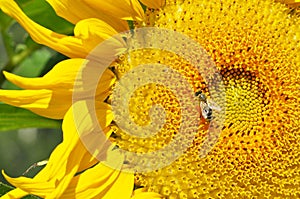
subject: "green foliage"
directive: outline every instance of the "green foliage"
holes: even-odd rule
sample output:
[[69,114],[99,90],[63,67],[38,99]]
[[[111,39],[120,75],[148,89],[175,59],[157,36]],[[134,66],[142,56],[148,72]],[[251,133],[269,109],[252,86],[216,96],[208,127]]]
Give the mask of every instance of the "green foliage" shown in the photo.
[[6,185],[0,182],[0,196],[1,196],[13,189],[15,189],[13,187]]
[[4,29],[4,28],[9,26],[9,24],[13,21],[10,17],[6,15],[2,12],[0,10],[0,23],[1,21],[0,26],[0,30]]
[[18,3],[22,9],[26,14],[28,16],[33,20],[38,23],[45,27],[50,29],[56,32],[64,34],[68,34],[72,33],[73,29],[73,25],[67,21],[56,15],[56,14],[50,5],[44,0],[17,0]]
[[22,128],[28,128],[32,127],[43,128],[60,128],[61,126],[61,121],[57,120],[54,120],[42,117],[35,114],[27,110],[15,107],[10,106],[5,104],[0,104],[0,131],[5,131],[17,129]]
[[[46,70],[40,67],[46,67],[47,59],[51,59],[51,57],[42,55],[37,57],[31,54],[39,54],[36,52],[42,51],[40,54],[45,53],[45,49],[41,49],[42,46],[34,42],[26,32],[18,25],[16,21],[11,18],[7,16],[0,10],[0,46],[0,66],[0,70],[17,73],[17,74],[31,77],[35,76],[39,76],[42,72],[50,70],[49,65]],[[15,0],[21,8],[26,14],[30,18],[34,21],[41,25],[54,31],[59,33],[69,35],[73,34],[74,25],[65,20],[58,16],[56,14],[52,7],[44,0]],[[19,68],[16,72],[16,68],[23,67],[24,63],[22,62],[28,62],[24,64],[27,64],[31,62],[29,61],[33,62],[31,67],[29,67],[32,72],[28,76],[28,70],[24,73],[20,73]],[[1,71],[0,76],[0,87],[4,82],[5,79]],[[48,48],[48,54],[54,55],[55,53]],[[41,64],[34,64],[38,62]],[[37,73],[38,70],[41,73]]]
[[[35,51],[21,63],[16,67],[14,68],[13,73],[19,75],[27,77],[36,77],[40,75],[44,70],[45,67],[47,67],[48,60],[52,57],[52,52],[49,51],[49,49],[43,48],[40,49]],[[3,89],[18,89],[20,88],[13,84],[8,81],[4,81],[3,85],[2,86]]]

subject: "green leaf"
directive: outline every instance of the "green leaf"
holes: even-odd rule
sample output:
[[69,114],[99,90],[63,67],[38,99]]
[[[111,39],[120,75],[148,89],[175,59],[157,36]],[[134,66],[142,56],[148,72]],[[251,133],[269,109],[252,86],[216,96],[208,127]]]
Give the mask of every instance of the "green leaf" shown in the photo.
[[[32,53],[23,61],[17,66],[16,66],[12,72],[15,74],[25,77],[35,77],[40,76],[40,75],[46,66],[48,61],[51,57],[53,52],[49,50],[51,49],[45,48],[40,48]],[[5,81],[2,86],[3,89],[18,89],[20,88],[6,80]]]
[[61,120],[55,120],[42,117],[35,114],[30,111],[20,108],[19,108],[4,104],[0,104],[0,131],[5,131],[23,128],[34,128],[32,127],[39,128],[60,128],[61,126]]
[[[1,182],[0,183],[0,196],[1,196],[10,191],[14,189],[14,188],[8,185],[4,184]],[[39,197],[34,196],[30,195],[23,197],[23,199],[38,199]]]
[[15,188],[12,187],[7,185],[6,185],[1,182],[0,183],[0,196],[1,196],[10,191]]
[[52,55],[49,49],[45,48],[40,48],[42,49],[37,50],[24,60],[13,72],[14,74],[21,75],[27,77],[36,77],[40,75],[49,59],[50,59]]
[[12,18],[11,18],[5,14],[1,11],[0,12],[0,21],[1,21],[0,25],[0,29],[1,31],[5,31],[7,27],[8,27],[12,20]]
[[31,19],[45,27],[62,34],[72,34],[73,32],[74,25],[60,17],[56,15],[56,14],[52,7],[44,0],[17,0],[16,2],[19,4],[22,9]]

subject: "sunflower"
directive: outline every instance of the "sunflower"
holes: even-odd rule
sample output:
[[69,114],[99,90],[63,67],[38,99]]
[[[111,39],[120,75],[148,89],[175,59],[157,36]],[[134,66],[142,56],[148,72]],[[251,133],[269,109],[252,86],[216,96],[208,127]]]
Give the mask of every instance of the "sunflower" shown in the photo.
[[[241,198],[300,198],[300,192],[300,134],[299,114],[300,110],[300,29],[299,18],[285,5],[271,0],[261,1],[197,1],[167,0],[139,1],[148,7],[144,11],[141,4],[135,0],[99,2],[91,1],[48,1],[58,15],[75,24],[74,36],[61,35],[39,25],[28,18],[13,0],[0,0],[0,8],[19,22],[37,43],[46,45],[71,58],[56,65],[47,75],[37,78],[26,78],[5,72],[6,78],[25,90],[0,90],[0,101],[27,109],[45,117],[63,119],[63,142],[53,151],[45,168],[32,179],[24,177],[12,178],[3,173],[7,180],[17,188],[6,194],[2,198],[18,198],[31,194],[46,198]],[[154,153],[169,146],[180,133],[183,123],[188,124],[184,129],[187,133],[180,141],[191,140],[185,148],[179,148],[182,153],[174,150],[169,153]],[[172,31],[192,39],[183,44],[179,38],[170,38],[151,32],[152,28]],[[217,139],[213,139],[208,151],[200,157],[211,129],[219,129]],[[193,40],[203,47],[187,60],[182,52],[194,45]],[[171,78],[179,78],[174,88],[165,85],[168,79],[159,75],[173,70]],[[108,58],[112,61],[99,77],[89,76],[92,72],[97,73],[98,67]],[[199,105],[194,103],[198,100],[213,112],[212,120],[208,119]],[[141,40],[159,45],[162,49],[134,47],[140,45]],[[191,100],[178,98],[187,92],[204,94],[205,100],[189,95]],[[224,111],[219,112],[207,103],[212,98]],[[107,41],[110,45],[109,52],[100,45]],[[197,63],[206,67],[204,72],[197,70]],[[141,64],[147,66],[151,72],[138,69]],[[173,53],[166,50],[167,45],[175,46]],[[178,89],[185,80],[191,86]],[[158,155],[150,160],[145,157],[150,153]],[[126,151],[139,156],[126,156],[122,151]],[[298,1],[284,1],[296,7]],[[125,98],[125,111],[119,106]],[[162,160],[171,159],[171,162],[158,162],[154,159]],[[145,34],[138,34],[145,28],[150,31]],[[182,109],[182,102],[187,102],[188,108]],[[127,21],[133,22],[130,32]],[[211,72],[215,75],[205,75],[205,71]],[[190,120],[185,120],[185,114],[189,115]],[[143,170],[143,166],[155,169]],[[200,53],[202,60],[196,58]],[[99,136],[99,127],[103,136]],[[93,79],[87,82],[84,78]],[[222,83],[221,89],[217,84]],[[100,58],[93,55],[100,54]],[[151,124],[158,124],[157,128]]]

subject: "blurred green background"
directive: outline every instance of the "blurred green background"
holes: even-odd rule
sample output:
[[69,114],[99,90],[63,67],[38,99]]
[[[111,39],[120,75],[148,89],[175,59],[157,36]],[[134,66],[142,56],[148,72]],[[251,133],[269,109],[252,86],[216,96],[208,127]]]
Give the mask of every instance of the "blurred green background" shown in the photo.
[[[28,129],[23,129],[11,131],[1,132],[0,137],[0,169],[5,171],[5,173],[12,177],[16,177],[20,176],[33,164],[40,161],[48,158],[51,152],[60,141],[61,143],[61,133],[59,129],[48,129],[26,128]],[[33,177],[42,167],[37,167],[30,170],[25,176],[29,177]],[[1,173],[0,177],[0,181],[8,184],[4,178]]]
[[[0,102],[0,169],[5,171],[9,176],[16,177],[21,176],[32,164],[49,158],[51,152],[62,140],[61,121],[48,119],[40,117],[26,110],[9,106]],[[3,70],[26,77],[35,77],[42,76],[48,72],[55,64],[68,58],[44,46],[40,45],[34,42],[22,27],[15,21],[0,10],[0,85],[1,89],[21,89],[6,81],[2,73]],[[62,34],[72,35],[73,31],[73,25],[57,16],[52,8],[43,0],[15,0],[22,9],[31,19],[45,27]],[[36,167],[24,175],[33,177],[41,168]],[[1,173],[0,175],[0,182],[8,184]]]

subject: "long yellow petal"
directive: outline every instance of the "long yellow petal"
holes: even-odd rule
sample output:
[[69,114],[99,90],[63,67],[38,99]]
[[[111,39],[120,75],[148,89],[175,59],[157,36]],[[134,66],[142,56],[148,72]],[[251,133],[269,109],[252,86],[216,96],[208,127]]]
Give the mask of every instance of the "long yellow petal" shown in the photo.
[[[84,151],[80,150],[72,150],[72,144],[66,144],[66,141],[64,144],[60,144],[53,152],[50,157],[49,161],[45,168],[33,179],[25,177],[13,178],[8,177],[4,172],[3,174],[8,182],[24,191],[38,196],[44,198],[52,192],[58,187],[60,186],[60,182],[64,184],[69,182],[76,173],[79,164],[78,162],[81,158]],[[68,157],[72,152],[77,152],[77,159],[73,157]]]
[[118,18],[113,15],[108,15],[92,7],[83,1],[81,0],[60,0],[62,1],[54,0],[47,0],[47,1],[54,9],[57,14],[58,15],[74,24],[75,24],[81,20],[91,18],[97,18],[101,20],[106,22],[119,32],[123,31],[128,30],[128,26],[127,22]]
[[72,100],[71,96],[64,95],[64,92],[55,92],[51,90],[42,89],[40,90],[0,90],[0,101],[4,102],[13,106],[17,106],[18,107],[27,109],[39,115],[50,118],[55,119],[61,119],[71,104]]
[[166,0],[140,0],[143,4],[150,8],[154,8],[157,9],[161,8],[165,5],[166,1],[165,3]]
[[[69,59],[59,63],[49,72],[45,76],[36,78],[27,78],[18,76],[10,73],[4,72],[5,76],[9,81],[26,90],[0,90],[0,101],[15,106],[28,109],[35,113],[45,117],[56,119],[61,119],[65,114],[72,104],[72,97],[74,90],[74,85],[77,74],[80,69],[85,66],[85,60],[81,59]],[[96,96],[90,96],[84,95],[88,92],[78,93],[82,96],[86,98],[90,97],[91,98],[95,97],[100,102],[105,100],[109,94],[110,87],[111,87],[115,80],[115,76],[110,70],[106,70],[101,78],[99,82],[99,86],[95,95]]]
[[[26,16],[23,12],[14,1],[10,0],[0,0],[0,7],[4,12],[12,17],[18,21],[26,30],[30,35],[34,41],[47,46],[69,57],[74,58],[85,58],[96,45],[116,34],[118,32],[108,24],[98,19],[85,19],[76,24],[74,32],[74,36],[68,36],[56,33],[36,23]],[[117,40],[115,45],[120,48],[124,48],[125,44],[121,39]],[[66,11],[69,12],[70,10]]]
[[[115,169],[109,167],[102,163],[99,164],[92,168],[87,170],[81,174],[75,177],[66,191],[62,197],[63,198],[101,198],[103,199],[120,198],[121,195],[123,199],[129,199],[132,193],[134,184],[134,175],[131,173],[125,173]],[[123,162],[121,158],[118,161],[119,166],[117,167],[120,169]]]
[[[31,110],[33,112],[43,116],[47,116],[51,118],[56,119],[60,118],[60,113],[64,111],[64,106],[62,105],[63,100],[65,100],[65,98],[60,98],[62,99],[58,101],[62,104],[54,104],[51,103],[51,99],[53,96],[53,92],[50,90],[44,89],[40,89],[42,90],[0,90],[0,101],[4,102],[13,106],[15,106]],[[50,105],[51,109],[57,111],[57,115],[56,117],[54,113],[46,113],[45,110],[47,110]],[[54,96],[57,97],[64,97],[60,95],[61,96]]]
[[[31,190],[33,188],[31,187],[36,187],[34,191],[29,191],[30,194],[35,194],[43,197],[47,194],[44,193],[50,193],[55,189],[55,185],[54,181],[50,182],[43,181],[37,181],[33,179],[25,177],[12,178],[2,171],[2,174],[6,179],[9,182],[13,185],[19,187],[21,191],[27,190]],[[9,194],[12,195],[12,193]],[[42,193],[44,194],[41,194]]]
[[[23,191],[32,194],[45,198],[59,198],[65,191],[69,185],[74,179],[75,174],[92,166],[90,163],[95,163],[98,161],[91,155],[91,151],[87,151],[85,146],[81,140],[84,136],[91,136],[90,140],[92,140],[97,143],[98,153],[106,153],[106,148],[101,147],[105,145],[107,135],[101,140],[94,139],[93,132],[97,132],[97,120],[107,120],[107,122],[100,122],[100,126],[104,125],[103,128],[105,128],[105,125],[111,122],[112,118],[112,114],[104,115],[104,114],[93,120],[88,109],[86,109],[85,102],[77,102],[67,113],[64,119],[63,126],[64,137],[62,143],[58,145],[51,155],[47,164],[33,179],[24,177],[15,178],[11,178],[4,174],[4,175],[9,182]],[[110,107],[104,103],[100,103],[94,111],[106,113]],[[82,111],[77,114],[75,114],[75,111]],[[88,159],[88,162],[82,161]],[[89,159],[85,157],[90,156]],[[109,132],[108,130],[103,132]],[[79,106],[75,109],[73,108]]]
[[[20,190],[22,189],[15,188],[17,189],[14,189],[10,191],[4,195],[0,197],[2,199],[7,199],[18,198],[22,198],[27,195],[28,195],[28,193],[24,191]],[[2,172],[3,174],[3,171]]]
[[[32,179],[27,177],[11,178],[4,173],[3,174],[7,181],[9,181],[13,185],[28,193],[39,196],[44,198],[48,196],[53,194],[54,191],[57,196],[57,198],[63,193],[74,176],[77,172],[79,167],[80,161],[83,155],[86,151],[81,149],[83,148],[78,146],[77,142],[75,148],[72,150],[68,150],[68,148],[63,146],[56,148],[52,154],[47,165],[41,172],[44,174],[39,176]],[[73,153],[75,155],[69,155]],[[59,160],[53,160],[54,158]],[[39,177],[43,175],[43,178]],[[72,145],[67,145],[70,147]]]
[[[97,104],[96,109],[90,110],[86,104],[90,104],[89,101],[82,101],[75,103],[65,116],[63,126],[64,136],[64,140],[69,140],[76,136],[77,141],[79,141],[75,146],[74,150],[69,153],[67,161],[67,168],[70,168],[72,172],[65,171],[66,175],[63,177],[61,182],[50,195],[47,195],[46,198],[60,198],[74,178],[71,174],[76,174],[74,173],[81,171],[80,166],[88,164],[82,161],[85,154],[90,155],[97,155],[107,151],[109,149],[104,147],[108,138],[104,135],[100,137],[93,133],[101,133],[96,129],[98,129],[97,122],[99,122],[102,129],[103,129],[111,123],[112,119],[112,114],[109,114],[110,106],[104,103]],[[58,175],[62,175],[61,171],[53,173],[56,179]],[[86,148],[88,144],[97,145],[93,148]],[[99,117],[93,118],[93,113],[100,113]],[[92,142],[81,142],[87,139]]]
[[144,12],[138,0],[108,0],[104,1],[92,0],[82,0],[88,5],[94,8],[100,12],[108,14],[110,16],[114,16],[121,19],[126,20],[142,20],[144,15]]
[[5,76],[7,80],[24,89],[43,89],[56,90],[56,89],[60,90],[64,90],[64,92],[69,92],[69,89],[72,89],[75,80],[78,72],[83,65],[84,65],[85,61],[84,59],[69,59],[60,62],[53,67],[49,72],[42,77],[32,78],[28,78],[19,76],[11,73],[5,72],[4,73]]
[[84,57],[88,54],[82,44],[82,41],[76,37],[68,36],[56,33],[36,23],[27,17],[23,12],[13,0],[0,0],[0,9],[7,14],[12,17],[19,22],[30,35],[35,42],[48,46],[53,49],[69,57]]
[[[104,133],[108,134],[101,138],[104,140],[94,140],[97,144],[100,149],[107,138],[110,135],[111,131],[105,130],[112,121],[113,116],[111,111],[111,107],[105,103],[97,103],[96,109],[92,110],[88,109],[86,105],[87,102],[80,101],[75,103],[69,110],[66,114],[64,118],[62,127],[63,133],[63,144],[59,145],[57,150],[55,149],[53,153],[52,153],[46,166],[36,177],[40,179],[45,179],[44,173],[49,179],[54,178],[60,178],[59,176],[63,177],[63,172],[61,172],[61,167],[51,167],[53,166],[58,163],[62,165],[69,161],[71,157],[72,158],[79,163],[79,171],[86,169],[82,165],[86,166],[90,163],[80,161],[79,154],[83,152],[83,155],[92,155],[88,150],[87,152],[85,144],[79,139],[84,139],[84,136],[91,136],[91,140],[93,137],[93,132],[97,131],[98,125],[97,127],[98,121]],[[92,118],[92,115],[96,112],[98,113],[97,118]],[[51,172],[47,171],[48,167]],[[53,165],[51,166],[51,162]]]
[[73,123],[73,113],[71,108],[66,115],[63,123],[64,139],[62,143],[56,147],[57,148],[53,151],[45,168],[32,179],[24,177],[14,178],[9,178],[8,176],[4,175],[9,182],[13,185],[31,194],[37,195],[44,198],[52,192],[58,187],[60,183],[64,184],[69,182],[73,177],[76,173],[79,167],[80,161],[83,156],[83,154],[87,152],[82,145],[78,137],[76,126]]

